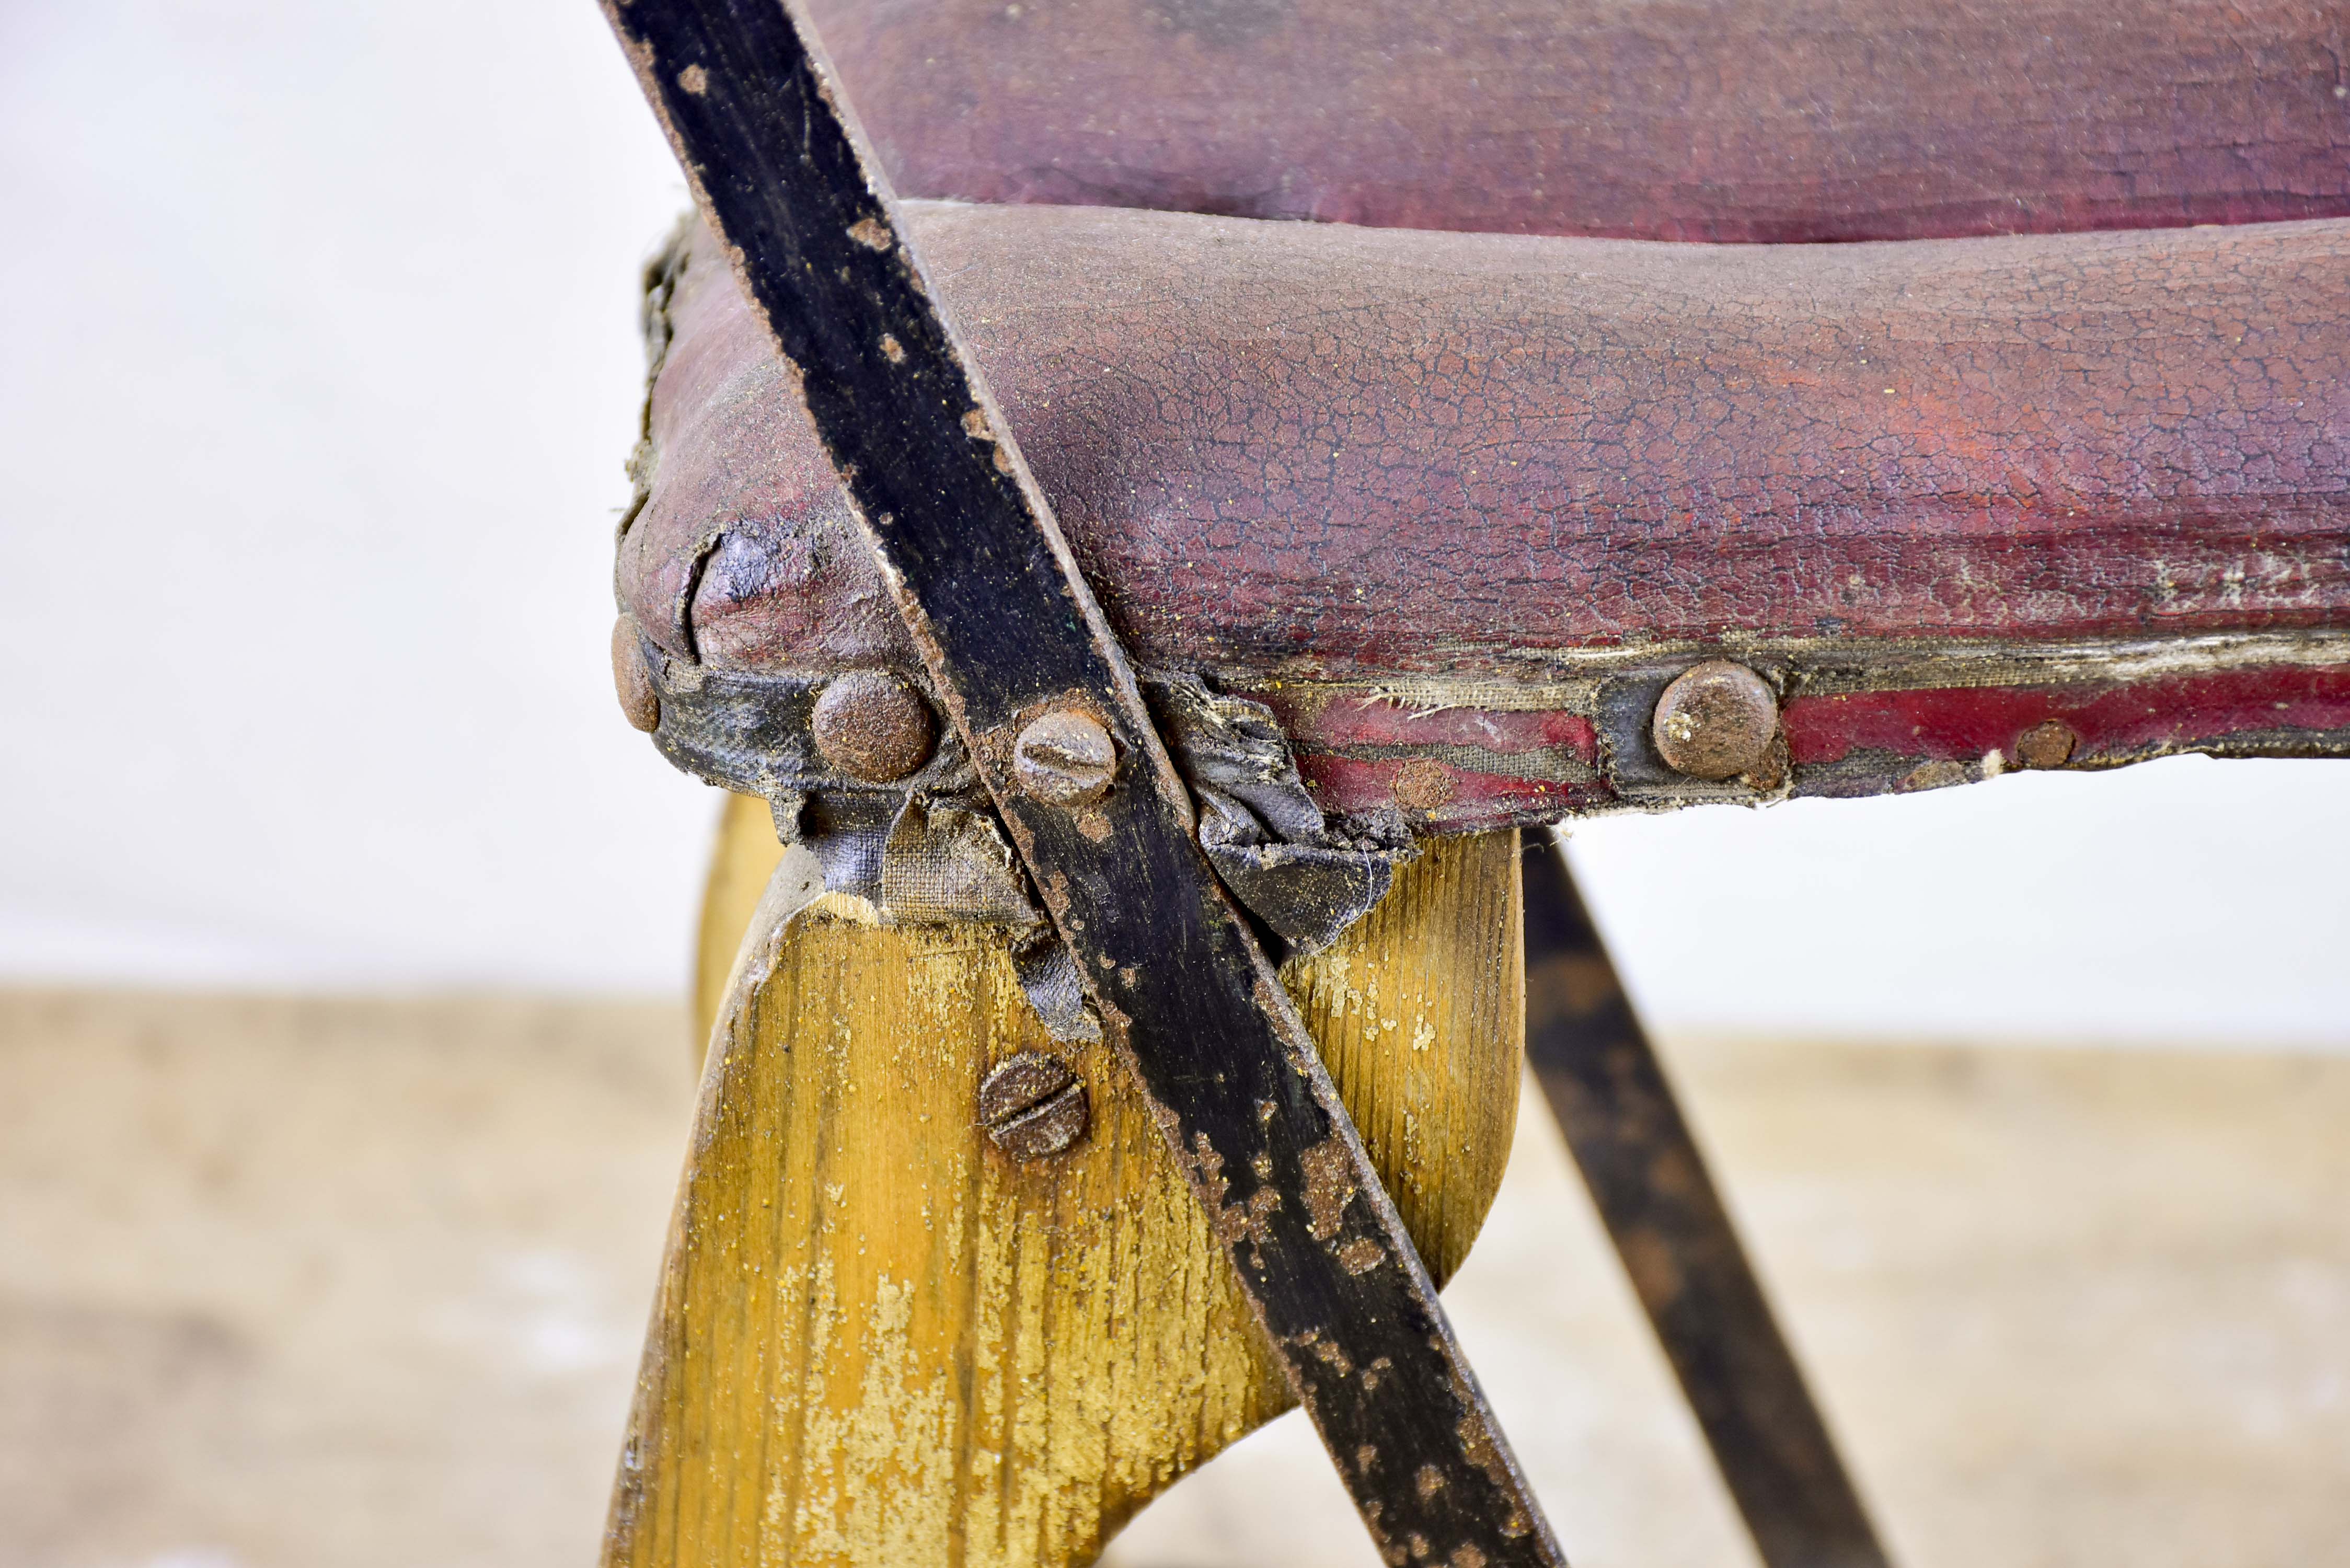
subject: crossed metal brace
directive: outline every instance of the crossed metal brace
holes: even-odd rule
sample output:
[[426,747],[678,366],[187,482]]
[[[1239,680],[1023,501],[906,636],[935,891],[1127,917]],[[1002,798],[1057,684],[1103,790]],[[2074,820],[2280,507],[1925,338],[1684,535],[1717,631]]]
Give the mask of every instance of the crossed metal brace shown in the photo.
[[1107,1038],[1140,1087],[1232,1260],[1257,1316],[1381,1547],[1461,1568],[1565,1561],[1451,1334],[1432,1283],[1274,971],[1199,847],[1192,805],[1113,637],[1003,418],[944,318],[901,230],[893,198],[800,18],[769,0],[611,0],[608,13],[677,151],[700,206],[788,363],[951,719],[1087,987]]

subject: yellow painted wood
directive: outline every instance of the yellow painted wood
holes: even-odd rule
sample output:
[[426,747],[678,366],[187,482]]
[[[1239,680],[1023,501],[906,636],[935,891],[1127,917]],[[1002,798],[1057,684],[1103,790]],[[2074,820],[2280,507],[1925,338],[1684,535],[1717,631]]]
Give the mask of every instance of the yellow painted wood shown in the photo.
[[[1092,1563],[1109,1532],[1171,1480],[1292,1403],[1181,1176],[1107,1050],[1050,1041],[1022,998],[998,932],[981,927],[887,928],[859,901],[828,896],[772,930],[754,924],[717,1025],[608,1534],[606,1563],[637,1568],[779,1564],[905,1568],[1028,1568]],[[1461,1262],[1497,1186],[1513,1121],[1523,1030],[1515,834],[1433,844],[1379,909],[1330,951],[1284,971],[1430,1265],[1442,1277]],[[1023,1165],[1004,1157],[972,1125],[977,1085],[991,1066],[1024,1049],[1055,1051],[1081,1073],[1094,1105],[1089,1136],[1061,1157]],[[764,818],[736,808],[722,852],[775,860]],[[721,939],[734,918],[716,908],[740,879],[714,875],[704,936]]]

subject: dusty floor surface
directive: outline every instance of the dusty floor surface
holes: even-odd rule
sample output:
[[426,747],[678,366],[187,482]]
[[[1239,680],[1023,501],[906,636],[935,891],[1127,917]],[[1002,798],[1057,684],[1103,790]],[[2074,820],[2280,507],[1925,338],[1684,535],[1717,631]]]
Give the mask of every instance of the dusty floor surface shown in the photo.
[[[423,1003],[191,1000],[0,992],[0,1568],[577,1568],[590,1562],[684,1127],[688,1085],[679,1018],[668,1009],[473,1000]],[[1680,1042],[1670,1054],[1898,1556],[1909,1568],[2350,1564],[2350,1058]],[[1578,1568],[1661,1568],[1752,1562],[1547,1123],[1531,1106],[1495,1218],[1449,1300]],[[1145,1515],[1116,1549],[1120,1568],[1317,1568],[1375,1563],[1305,1429],[1293,1418],[1251,1440]]]

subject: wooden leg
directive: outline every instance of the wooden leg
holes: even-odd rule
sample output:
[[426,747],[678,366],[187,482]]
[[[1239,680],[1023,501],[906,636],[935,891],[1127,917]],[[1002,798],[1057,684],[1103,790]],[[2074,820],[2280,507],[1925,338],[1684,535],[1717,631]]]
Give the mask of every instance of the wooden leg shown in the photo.
[[[884,928],[856,901],[826,897],[791,918],[753,917],[733,983],[721,1004],[608,1534],[606,1563],[641,1568],[764,1563],[1029,1568],[1089,1563],[1119,1524],[1175,1479],[1292,1403],[1190,1191],[1107,1050],[1052,1042],[1020,993],[1000,933],[983,927]],[[1523,1023],[1516,834],[1439,842],[1340,945],[1283,972],[1417,1241],[1440,1279],[1463,1258],[1501,1178],[1514,1120]],[[1054,1054],[1077,1072],[1090,1096],[1089,1131],[1065,1153],[1021,1162],[996,1147],[975,1123],[978,1085],[991,1068],[1024,1050]],[[741,877],[714,874],[706,940],[733,928]],[[721,853],[774,859],[740,809]]]

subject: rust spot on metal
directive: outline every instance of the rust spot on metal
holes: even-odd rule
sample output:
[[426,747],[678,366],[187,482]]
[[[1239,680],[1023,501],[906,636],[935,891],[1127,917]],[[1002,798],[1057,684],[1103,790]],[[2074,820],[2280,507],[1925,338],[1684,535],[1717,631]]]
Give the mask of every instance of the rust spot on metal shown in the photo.
[[1117,745],[1103,722],[1089,713],[1064,708],[1036,717],[1021,731],[1014,745],[1014,774],[1027,794],[1046,804],[1066,807],[1093,804],[1107,794],[1117,772]]
[[1321,1361],[1329,1366],[1342,1376],[1349,1375],[1353,1369],[1353,1364],[1341,1346],[1315,1331],[1309,1331],[1300,1337],[1300,1342]]
[[828,766],[846,776],[868,783],[891,783],[914,772],[931,755],[936,729],[928,705],[905,680],[887,670],[864,670],[848,671],[829,682],[814,704],[810,723],[816,746]]
[[1740,775],[1740,782],[1759,792],[1771,793],[1785,787],[1792,774],[1792,752],[1783,731],[1774,734],[1761,762]]
[[2035,725],[2022,733],[2016,743],[2016,758],[2022,767],[2036,769],[2062,767],[2070,761],[2078,743],[2077,736],[2071,727],[2061,721],[2051,719]]
[[1724,781],[1761,770],[1768,763],[1779,722],[1777,696],[1762,678],[1742,663],[1716,659],[1695,665],[1669,684],[1658,701],[1650,731],[1659,756],[1679,774],[1701,780]]
[[1338,1235],[1345,1209],[1357,1192],[1347,1151],[1339,1139],[1333,1137],[1305,1149],[1301,1157],[1304,1201],[1307,1210],[1309,1233],[1317,1241],[1327,1241]]
[[[1492,1428],[1473,1416],[1464,1417],[1456,1430],[1464,1459],[1487,1475],[1506,1497],[1513,1490],[1508,1481],[1514,1472],[1512,1463],[1495,1442]],[[1519,1540],[1530,1532],[1532,1526],[1525,1514],[1513,1503],[1511,1512],[1500,1522],[1499,1529],[1504,1539]]]
[[1226,1246],[1261,1245],[1270,1239],[1267,1219],[1281,1204],[1280,1193],[1270,1185],[1258,1188],[1244,1203],[1226,1202],[1230,1181],[1223,1174],[1224,1159],[1204,1133],[1195,1133],[1185,1164],[1214,1234]]
[[978,1098],[979,1121],[996,1146],[1017,1159],[1035,1159],[1057,1154],[1075,1145],[1086,1133],[1089,1121],[1089,1100],[1086,1086],[1066,1062],[1043,1052],[1024,1052],[999,1065],[983,1081]]

